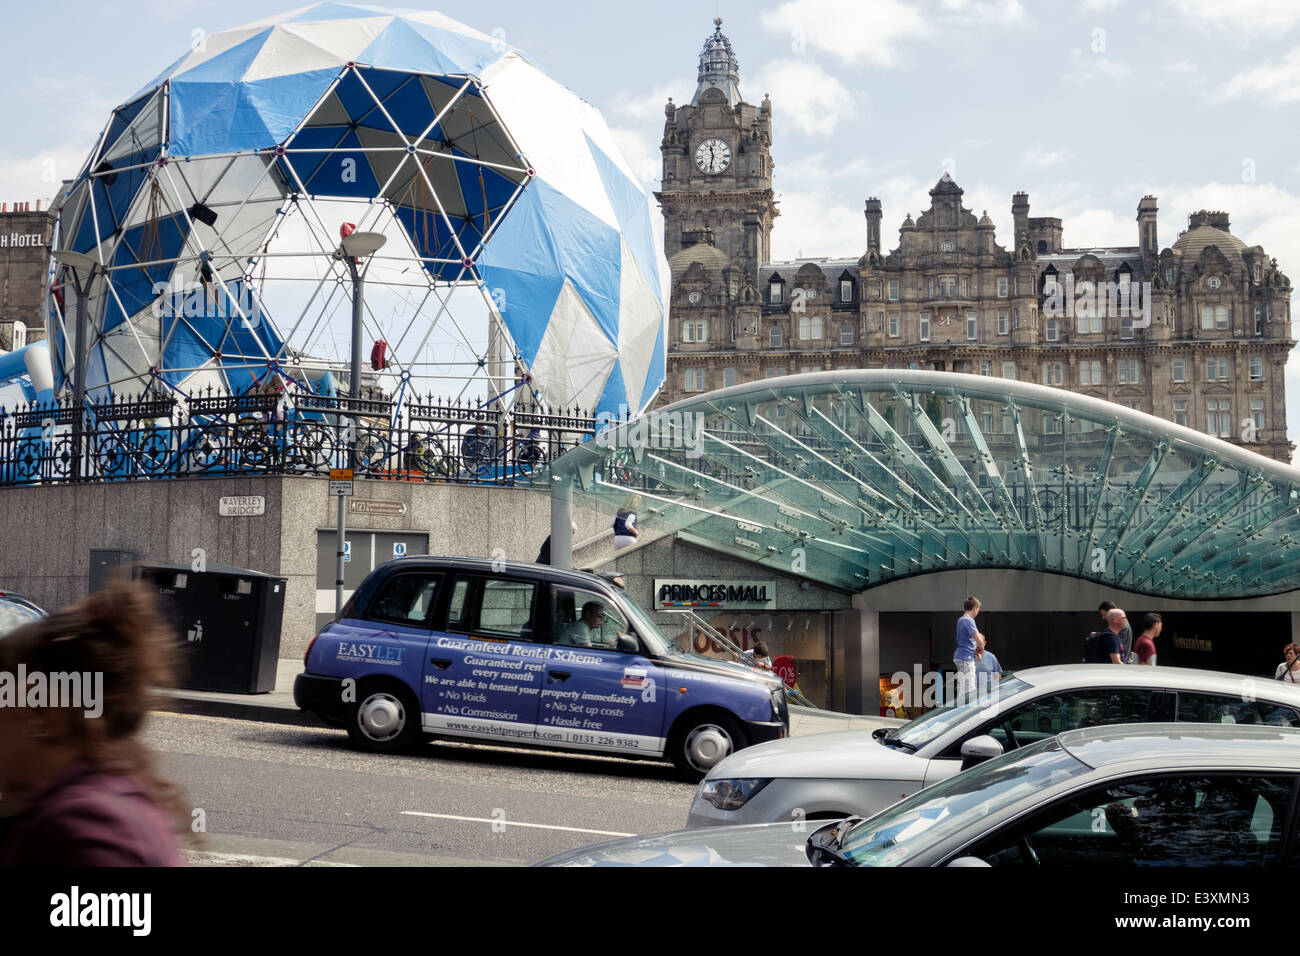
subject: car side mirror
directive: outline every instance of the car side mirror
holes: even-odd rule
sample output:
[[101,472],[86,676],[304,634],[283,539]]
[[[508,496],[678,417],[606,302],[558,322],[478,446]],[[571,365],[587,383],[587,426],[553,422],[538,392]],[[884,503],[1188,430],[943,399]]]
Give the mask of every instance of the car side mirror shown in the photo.
[[965,770],[1003,754],[1003,747],[994,737],[983,735],[966,740],[961,746],[962,764],[961,770]]
[[624,633],[620,633],[616,639],[616,649],[621,652],[635,654],[640,652],[640,646],[638,641],[634,636]]

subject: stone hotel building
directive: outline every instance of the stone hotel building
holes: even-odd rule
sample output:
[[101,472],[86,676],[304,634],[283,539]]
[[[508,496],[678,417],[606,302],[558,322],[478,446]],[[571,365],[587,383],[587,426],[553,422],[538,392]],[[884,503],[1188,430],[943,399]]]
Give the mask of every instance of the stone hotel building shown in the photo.
[[[772,187],[772,103],[767,96],[757,108],[740,96],[738,62],[718,20],[701,53],[698,87],[687,105],[668,103],[662,144],[665,244],[673,279],[667,381],[661,402],[758,379],[802,372],[856,368],[934,369],[1030,381],[1077,391],[1134,408],[1289,462],[1293,447],[1287,439],[1283,369],[1292,348],[1289,281],[1265,250],[1232,234],[1228,212],[1197,210],[1171,246],[1159,246],[1156,197],[1142,197],[1136,207],[1136,245],[1111,248],[1067,248],[1061,218],[1031,217],[1029,195],[1018,191],[1011,200],[1015,236],[1001,246],[990,218],[962,206],[962,189],[945,174],[930,192],[930,208],[903,218],[891,251],[881,235],[885,209],[877,198],[866,199],[866,251],[856,258],[771,261],[771,233],[778,212]],[[996,427],[994,410],[985,409],[989,429]]]

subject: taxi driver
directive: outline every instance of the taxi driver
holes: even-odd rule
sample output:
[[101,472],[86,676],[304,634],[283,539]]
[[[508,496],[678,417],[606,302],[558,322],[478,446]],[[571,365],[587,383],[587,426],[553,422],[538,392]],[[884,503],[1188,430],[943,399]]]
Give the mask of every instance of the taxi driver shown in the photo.
[[598,647],[607,646],[607,643],[601,640],[601,629],[606,617],[606,611],[604,605],[596,601],[590,601],[583,605],[580,619],[567,627],[555,640],[554,644],[585,647]]

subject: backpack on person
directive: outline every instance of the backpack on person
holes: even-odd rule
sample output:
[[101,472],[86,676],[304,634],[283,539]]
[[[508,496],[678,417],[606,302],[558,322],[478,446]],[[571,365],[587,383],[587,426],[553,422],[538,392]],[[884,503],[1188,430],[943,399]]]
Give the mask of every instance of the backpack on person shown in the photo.
[[1098,631],[1090,634],[1085,640],[1084,656],[1083,663],[1108,663],[1110,658],[1103,656],[1102,650],[1102,643],[1103,633]]

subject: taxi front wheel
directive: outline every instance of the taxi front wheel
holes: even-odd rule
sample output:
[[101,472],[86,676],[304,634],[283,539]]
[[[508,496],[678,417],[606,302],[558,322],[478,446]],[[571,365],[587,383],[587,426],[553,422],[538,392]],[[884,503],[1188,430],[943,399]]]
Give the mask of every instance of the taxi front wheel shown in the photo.
[[674,731],[670,745],[671,757],[680,774],[691,782],[699,782],[711,768],[724,758],[747,744],[744,731],[735,719],[722,712],[708,712],[690,719]]
[[409,750],[421,739],[420,712],[413,696],[402,686],[388,682],[363,684],[358,688],[357,700],[348,705],[347,731],[354,744],[367,751],[381,753],[395,753]]

